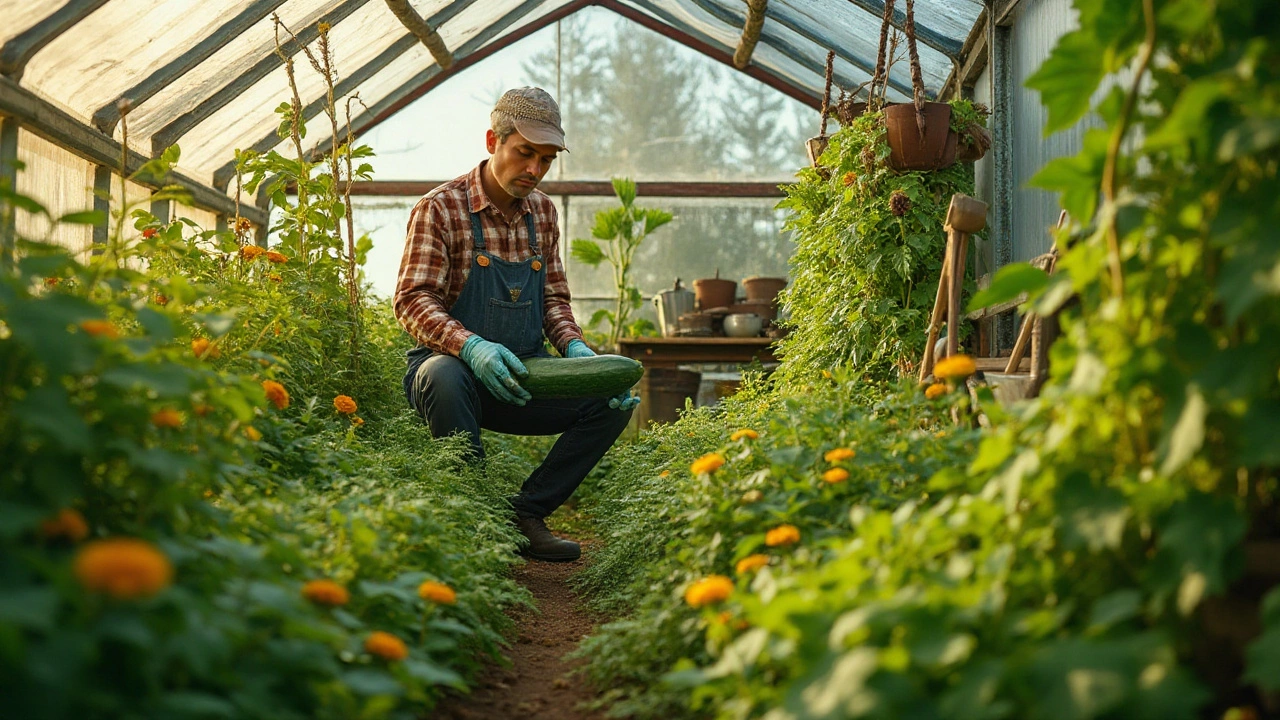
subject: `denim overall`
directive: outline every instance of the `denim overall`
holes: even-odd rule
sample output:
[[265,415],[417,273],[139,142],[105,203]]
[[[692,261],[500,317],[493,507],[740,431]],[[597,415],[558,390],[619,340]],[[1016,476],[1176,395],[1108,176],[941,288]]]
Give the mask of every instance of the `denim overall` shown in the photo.
[[[598,398],[546,400],[530,400],[523,408],[501,402],[489,393],[460,359],[419,346],[409,351],[404,387],[407,400],[427,423],[436,438],[463,431],[469,437],[474,459],[484,459],[480,427],[502,433],[522,435],[561,435],[541,465],[533,471],[511,503],[518,516],[545,518],[568,498],[627,426],[632,412],[608,408],[607,400]],[[502,344],[520,358],[547,356],[543,342],[544,293],[546,268],[539,251],[532,212],[525,215],[532,258],[519,262],[508,262],[486,252],[479,213],[471,213],[474,252],[470,272],[457,301],[449,311],[464,327],[484,339]]]

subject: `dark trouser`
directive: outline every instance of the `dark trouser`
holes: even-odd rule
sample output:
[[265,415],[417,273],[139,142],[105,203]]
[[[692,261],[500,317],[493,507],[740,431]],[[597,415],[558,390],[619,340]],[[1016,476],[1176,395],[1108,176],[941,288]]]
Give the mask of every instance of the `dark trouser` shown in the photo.
[[477,459],[483,459],[480,428],[516,435],[549,435],[562,433],[545,459],[525,481],[520,491],[511,501],[518,516],[542,518],[549,515],[569,498],[629,423],[631,412],[608,408],[607,399],[531,400],[521,408],[495,399],[460,359],[450,355],[437,354],[425,359],[408,385],[410,402],[427,423],[434,437],[443,437],[460,431],[468,434]]

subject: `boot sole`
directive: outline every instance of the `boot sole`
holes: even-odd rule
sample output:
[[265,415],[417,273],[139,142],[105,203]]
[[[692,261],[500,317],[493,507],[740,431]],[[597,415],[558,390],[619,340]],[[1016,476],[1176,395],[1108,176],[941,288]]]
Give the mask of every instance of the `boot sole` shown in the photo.
[[567,555],[561,555],[557,556],[553,555],[538,554],[527,549],[521,549],[518,553],[522,556],[531,559],[546,562],[571,562],[580,559],[581,553],[577,553],[571,556]]

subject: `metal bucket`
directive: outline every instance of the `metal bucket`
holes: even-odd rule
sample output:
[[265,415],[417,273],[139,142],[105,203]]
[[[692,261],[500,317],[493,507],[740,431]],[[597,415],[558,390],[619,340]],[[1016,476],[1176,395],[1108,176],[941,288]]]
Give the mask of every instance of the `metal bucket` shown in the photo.
[[678,321],[681,315],[692,312],[695,305],[695,294],[681,286],[681,281],[677,277],[673,289],[661,291],[652,298],[656,308],[660,327],[664,337],[676,337],[679,329]]

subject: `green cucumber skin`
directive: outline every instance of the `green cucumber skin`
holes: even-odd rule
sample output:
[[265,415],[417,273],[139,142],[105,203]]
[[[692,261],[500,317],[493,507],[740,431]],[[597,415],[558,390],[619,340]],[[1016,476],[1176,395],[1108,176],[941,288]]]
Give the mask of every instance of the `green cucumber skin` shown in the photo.
[[642,377],[644,368],[638,361],[619,355],[599,355],[585,358],[564,358],[536,357],[523,360],[529,376],[519,379],[521,386],[531,394],[534,399],[560,399],[615,396],[628,390]]

